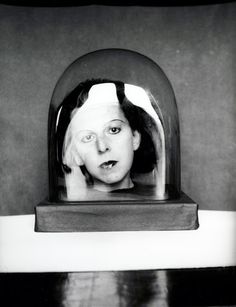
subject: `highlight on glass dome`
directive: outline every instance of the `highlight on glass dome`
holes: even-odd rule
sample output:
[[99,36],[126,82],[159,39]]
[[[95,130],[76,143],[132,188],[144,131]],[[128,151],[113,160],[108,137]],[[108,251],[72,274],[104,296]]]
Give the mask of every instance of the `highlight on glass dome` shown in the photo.
[[145,56],[135,52],[121,49],[107,49],[93,52],[79,58],[68,67],[62,75],[57,84],[51,100],[49,116],[49,201],[60,202],[77,202],[87,200],[134,200],[138,199],[157,200],[176,199],[180,194],[180,154],[178,113],[174,93],[170,83],[162,69],[154,62]]

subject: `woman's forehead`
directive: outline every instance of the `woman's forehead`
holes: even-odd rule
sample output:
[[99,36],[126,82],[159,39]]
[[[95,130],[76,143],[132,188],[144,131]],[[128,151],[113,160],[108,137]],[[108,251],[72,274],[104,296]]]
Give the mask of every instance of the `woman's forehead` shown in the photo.
[[122,122],[127,122],[127,120],[124,115],[124,114],[119,105],[109,105],[111,106],[103,105],[99,105],[101,106],[96,105],[92,106],[92,104],[89,108],[83,109],[78,109],[78,110],[72,119],[71,124],[72,131],[73,130],[77,131],[86,130],[96,130],[101,129],[107,124],[112,121],[117,120],[124,121]]

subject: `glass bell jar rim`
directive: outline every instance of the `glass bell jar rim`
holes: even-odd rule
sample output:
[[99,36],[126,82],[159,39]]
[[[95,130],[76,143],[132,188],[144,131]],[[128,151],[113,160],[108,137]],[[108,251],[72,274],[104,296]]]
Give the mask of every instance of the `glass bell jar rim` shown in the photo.
[[[73,74],[73,71],[76,71],[76,65],[84,61],[84,59],[88,58],[89,57],[100,55],[107,53],[116,53],[116,56],[120,53],[126,54],[131,56],[138,56],[141,60],[141,58],[151,65],[159,70],[159,73],[156,75],[161,75],[161,78],[165,80],[164,82],[165,82],[168,87],[168,89],[173,97],[174,102],[176,107],[176,111],[178,115],[178,111],[175,98],[175,94],[173,88],[169,79],[163,69],[152,59],[145,55],[140,52],[135,51],[130,49],[120,48],[101,48],[103,49],[99,49],[91,51],[90,51],[80,56],[71,62],[64,70],[58,79],[55,86],[51,97],[50,103],[52,106],[59,97],[57,97],[59,89],[57,88],[61,87],[61,83],[62,83],[64,79],[67,79],[67,75],[72,74]],[[73,88],[72,86],[71,91]],[[66,93],[63,94],[66,95]],[[132,81],[132,76],[131,79]]]

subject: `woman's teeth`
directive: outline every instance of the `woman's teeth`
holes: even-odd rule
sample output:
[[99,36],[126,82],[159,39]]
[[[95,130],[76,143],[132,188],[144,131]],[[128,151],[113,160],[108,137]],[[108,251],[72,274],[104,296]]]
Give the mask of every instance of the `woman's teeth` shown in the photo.
[[110,169],[118,162],[114,161],[108,161],[103,163],[99,166],[103,169]]

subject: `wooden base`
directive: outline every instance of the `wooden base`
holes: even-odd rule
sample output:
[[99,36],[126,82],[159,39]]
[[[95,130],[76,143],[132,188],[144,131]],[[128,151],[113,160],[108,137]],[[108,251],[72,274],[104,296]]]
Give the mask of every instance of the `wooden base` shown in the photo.
[[35,232],[91,232],[114,231],[146,231],[169,230],[193,230],[198,228],[198,213],[197,215],[198,206],[189,197],[182,193],[180,198],[175,200],[159,201],[144,201],[140,202],[136,201],[123,202],[85,202],[75,203],[71,202],[65,203],[53,203],[45,201],[36,206],[35,211],[36,220],[35,223]]

